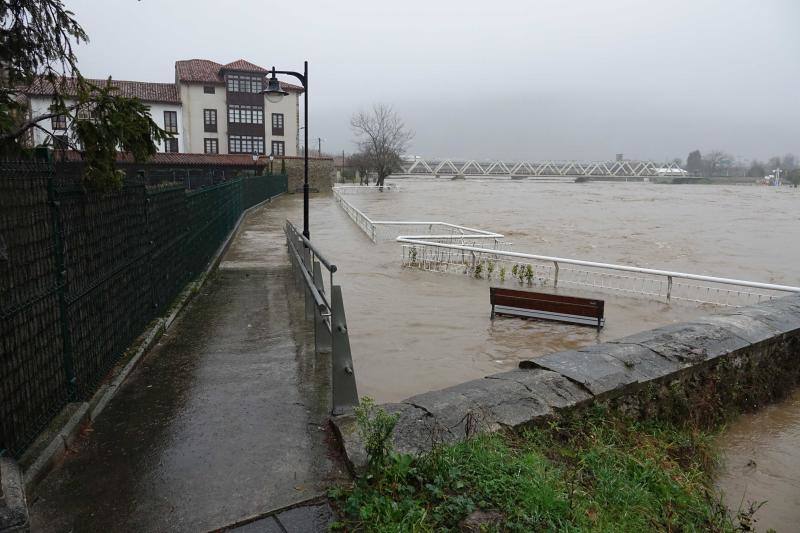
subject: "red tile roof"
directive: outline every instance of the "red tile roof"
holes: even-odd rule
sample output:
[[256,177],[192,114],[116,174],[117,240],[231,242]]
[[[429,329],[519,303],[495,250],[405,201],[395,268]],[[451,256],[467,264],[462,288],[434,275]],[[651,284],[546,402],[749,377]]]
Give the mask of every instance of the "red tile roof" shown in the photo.
[[[127,97],[135,97],[146,102],[155,102],[177,104],[181,103],[176,85],[172,83],[163,83],[117,80],[112,79],[111,84],[119,90],[117,94]],[[53,85],[45,79],[40,77],[35,79],[33,83],[25,90],[26,94],[32,96],[51,96],[55,94]],[[65,92],[67,96],[76,94],[76,82],[75,78],[68,78],[66,82]],[[86,79],[92,84],[104,87],[108,80],[94,79]]]
[[[247,72],[268,73],[269,70],[242,59],[223,65],[210,60],[200,59],[191,59],[189,60],[180,60],[175,62],[176,80],[184,82],[191,82],[215,84],[224,84],[224,79],[221,73],[225,70],[233,70]],[[301,86],[281,81],[281,87],[287,91],[302,92],[303,88]]]
[[220,75],[220,70],[224,65],[208,60],[200,59],[192,59],[188,60],[180,60],[175,62],[176,78],[179,81],[224,84],[224,80]]
[[256,65],[243,59],[240,59],[233,62],[224,65],[223,70],[229,70],[251,72],[265,73],[269,70],[262,67]]

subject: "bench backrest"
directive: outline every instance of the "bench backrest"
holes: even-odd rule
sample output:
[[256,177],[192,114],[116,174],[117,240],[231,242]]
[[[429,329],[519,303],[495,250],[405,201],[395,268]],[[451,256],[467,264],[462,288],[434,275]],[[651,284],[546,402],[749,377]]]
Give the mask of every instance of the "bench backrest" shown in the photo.
[[527,291],[509,289],[498,287],[490,287],[490,295],[491,305],[498,305],[533,310],[596,318],[604,318],[604,301],[600,300]]

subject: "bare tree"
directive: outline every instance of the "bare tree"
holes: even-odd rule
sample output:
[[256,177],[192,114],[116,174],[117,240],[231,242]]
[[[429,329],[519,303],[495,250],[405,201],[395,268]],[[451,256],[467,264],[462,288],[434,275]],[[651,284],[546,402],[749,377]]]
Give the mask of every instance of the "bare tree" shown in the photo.
[[729,169],[731,166],[734,158],[729,154],[721,150],[712,150],[703,157],[703,161],[707,177],[710,176],[722,175],[722,171]]
[[375,104],[370,111],[361,111],[353,115],[350,123],[357,138],[357,144],[362,154],[366,156],[370,166],[378,175],[376,186],[383,187],[385,178],[400,167],[401,156],[406,150],[414,134],[407,130],[400,116],[395,112],[391,106],[383,104]]

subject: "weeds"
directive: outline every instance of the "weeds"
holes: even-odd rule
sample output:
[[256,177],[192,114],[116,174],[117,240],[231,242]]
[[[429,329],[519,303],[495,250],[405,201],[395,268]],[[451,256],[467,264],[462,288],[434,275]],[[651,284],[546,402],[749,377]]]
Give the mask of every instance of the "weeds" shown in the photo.
[[[547,427],[480,436],[455,445],[439,447],[419,459],[397,453],[381,444],[371,447],[384,459],[370,460],[371,470],[351,487],[337,489],[331,493],[344,518],[338,527],[359,531],[457,531],[461,520],[477,509],[502,515],[501,531],[749,531],[757,505],[733,518],[710,488],[710,473],[714,463],[711,433],[654,420],[640,422],[597,410],[589,414],[553,422]],[[393,424],[370,405],[366,408],[372,412],[368,428],[377,431],[374,442],[386,442],[384,430]]]
[[477,280],[482,278],[483,266],[483,262],[479,262],[475,264],[474,271],[474,276]]

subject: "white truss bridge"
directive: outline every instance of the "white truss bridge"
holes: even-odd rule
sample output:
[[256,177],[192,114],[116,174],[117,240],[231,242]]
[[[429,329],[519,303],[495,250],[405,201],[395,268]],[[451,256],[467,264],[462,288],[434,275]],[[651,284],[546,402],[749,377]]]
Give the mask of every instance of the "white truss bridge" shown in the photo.
[[527,161],[515,162],[498,160],[481,162],[473,160],[435,159],[416,158],[402,161],[400,174],[414,175],[491,176],[532,177],[636,177],[681,176],[686,174],[679,165],[672,163],[658,163],[651,161],[624,160],[620,161],[560,161],[552,160],[531,162]]

